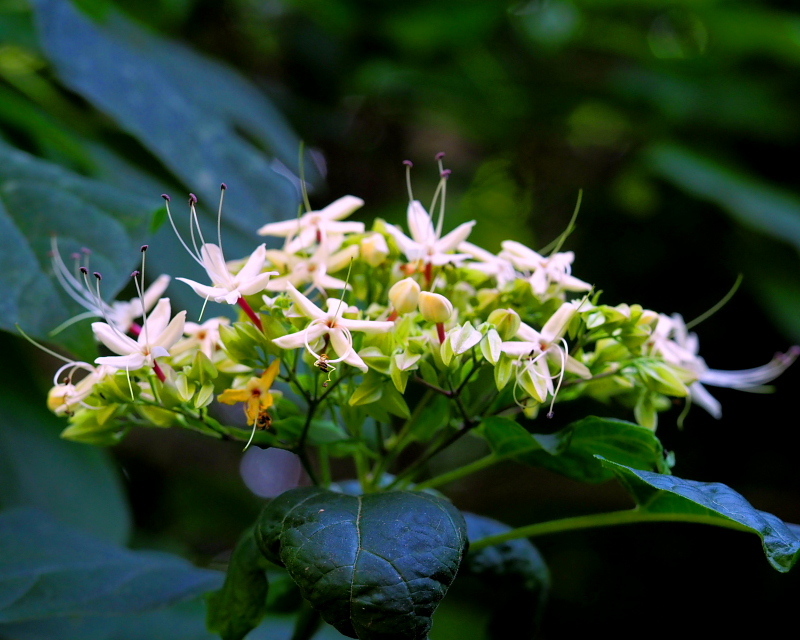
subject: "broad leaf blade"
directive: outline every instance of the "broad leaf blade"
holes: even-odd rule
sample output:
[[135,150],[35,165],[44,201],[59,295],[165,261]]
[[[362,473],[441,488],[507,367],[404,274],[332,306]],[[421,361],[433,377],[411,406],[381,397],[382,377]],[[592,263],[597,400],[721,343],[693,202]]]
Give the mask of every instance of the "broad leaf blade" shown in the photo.
[[277,553],[306,599],[319,610],[324,619],[346,635],[363,640],[423,640],[430,628],[432,614],[454,578],[467,544],[465,523],[461,514],[446,500],[424,493],[401,491],[353,496],[315,488],[301,488],[282,494],[266,507],[259,520],[256,538],[267,558]]
[[[3,238],[3,250],[0,254],[0,289],[4,292],[0,304],[0,328],[13,332],[18,323],[27,334],[42,337],[70,315],[65,296],[50,275],[51,236],[56,235],[63,256],[87,247],[91,252],[91,270],[103,274],[103,294],[113,296],[126,282],[132,267],[140,260],[139,247],[156,205],[76,174],[12,148],[0,142],[0,232]],[[72,303],[72,313],[83,311]]]
[[221,573],[197,568],[181,558],[163,553],[132,551],[106,543],[99,539],[69,528],[38,511],[30,509],[11,509],[0,514],[0,624],[62,616],[84,616],[128,614],[145,612],[191,598],[218,587],[223,579]]
[[[494,602],[495,611],[490,620],[488,632],[490,638],[529,638],[534,636],[539,625],[550,588],[550,573],[544,560],[536,547],[525,537],[486,547],[466,555],[459,578],[472,576],[478,579],[487,593],[486,599]],[[488,536],[504,533],[513,529],[498,521],[472,513],[464,512],[470,544]]]
[[268,582],[266,572],[267,564],[256,544],[252,529],[248,529],[242,536],[233,552],[223,586],[220,590],[210,593],[207,598],[208,608],[207,625],[209,629],[219,634],[223,640],[241,640],[253,629],[257,627],[267,610]]
[[734,527],[757,534],[761,539],[768,561],[777,571],[788,572],[800,558],[800,526],[785,523],[775,515],[755,509],[742,495],[723,484],[693,481],[635,469],[607,460],[601,460],[602,464],[612,471],[629,490],[639,506],[645,512],[663,515],[696,516],[698,522]]
[[518,423],[508,419],[495,416],[484,421],[481,428],[493,451],[498,457],[510,457],[530,465],[544,467],[572,478],[588,482],[603,482],[613,477],[613,473],[602,465],[596,457],[598,455],[635,468],[669,473],[662,446],[652,430],[630,422],[614,419],[591,416],[573,423],[553,434],[531,434]]

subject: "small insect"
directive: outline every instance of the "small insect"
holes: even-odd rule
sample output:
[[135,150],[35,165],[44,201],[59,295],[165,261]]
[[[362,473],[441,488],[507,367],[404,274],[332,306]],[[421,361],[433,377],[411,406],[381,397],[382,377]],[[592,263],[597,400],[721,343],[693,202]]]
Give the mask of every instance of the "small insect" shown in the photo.
[[270,430],[272,423],[272,419],[266,409],[261,409],[258,414],[255,423],[255,428],[258,430]]
[[330,363],[329,358],[327,354],[324,353],[319,355],[319,358],[314,362],[314,366],[318,367],[321,371],[328,374],[327,379],[323,383],[323,387],[327,387],[331,380],[331,372],[335,371],[337,368]]

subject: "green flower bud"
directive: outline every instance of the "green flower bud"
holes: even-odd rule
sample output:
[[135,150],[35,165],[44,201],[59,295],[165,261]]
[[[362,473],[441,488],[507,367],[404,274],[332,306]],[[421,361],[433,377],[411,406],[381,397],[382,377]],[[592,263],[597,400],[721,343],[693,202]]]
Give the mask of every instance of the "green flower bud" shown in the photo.
[[513,309],[496,309],[489,315],[488,322],[495,327],[502,340],[507,341],[512,339],[516,334],[520,326],[521,321],[519,315]]

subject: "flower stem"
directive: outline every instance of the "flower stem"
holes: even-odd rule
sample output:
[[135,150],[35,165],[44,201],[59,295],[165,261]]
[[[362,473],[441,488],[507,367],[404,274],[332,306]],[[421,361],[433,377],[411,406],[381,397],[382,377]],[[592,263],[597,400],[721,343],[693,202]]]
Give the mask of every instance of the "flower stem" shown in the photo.
[[237,301],[237,303],[252,321],[259,330],[263,332],[263,326],[260,318],[256,312],[252,308],[246,300],[241,296]]
[[475,552],[487,547],[516,539],[532,537],[554,533],[626,524],[653,522],[682,522],[715,525],[735,530],[748,532],[749,528],[734,521],[722,519],[713,515],[701,514],[655,513],[643,511],[638,508],[634,509],[572,517],[529,525],[517,528],[507,532],[486,537],[471,543],[469,552]]

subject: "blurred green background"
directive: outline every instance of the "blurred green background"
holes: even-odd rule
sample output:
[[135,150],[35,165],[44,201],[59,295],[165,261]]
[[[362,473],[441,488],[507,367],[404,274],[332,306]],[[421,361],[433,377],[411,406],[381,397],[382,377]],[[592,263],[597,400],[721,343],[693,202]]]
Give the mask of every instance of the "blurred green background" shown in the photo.
[[[55,367],[14,335],[16,323],[38,338],[77,311],[49,277],[49,235],[56,232],[66,252],[89,246],[109,297],[122,288],[148,241],[149,274],[199,275],[165,226],[153,234],[152,217],[163,214],[160,193],[169,192],[182,217],[184,197],[194,191],[210,226],[221,181],[227,183],[224,237],[228,257],[239,257],[255,247],[257,225],[296,215],[299,141],[304,140],[312,203],[320,206],[349,192],[367,201],[356,217],[403,223],[407,199],[402,161],[410,158],[415,195],[428,202],[438,177],[433,155],[444,150],[451,174],[446,228],[477,218],[474,240],[491,251],[509,238],[542,248],[566,228],[580,189],[584,197],[576,228],[564,248],[575,252],[574,274],[602,289],[604,303],[634,303],[694,319],[722,298],[742,273],[743,285],[721,311],[697,327],[703,356],[712,368],[733,369],[758,366],[800,339],[800,201],[796,157],[800,139],[800,12],[795,3],[776,0],[534,0],[516,3],[481,0],[47,0],[0,0],[0,322],[3,359],[0,412],[0,508],[33,503],[75,526],[131,546],[174,551],[202,566],[216,566],[261,506],[238,476],[239,448],[182,433],[142,429],[104,452],[58,440],[60,421],[48,415],[43,400]],[[640,525],[537,539],[554,577],[540,637],[555,638],[607,628],[624,637],[661,631],[726,633],[754,624],[762,633],[780,630],[800,591],[800,574],[780,575],[768,566],[754,536],[688,525]],[[724,406],[720,422],[693,408],[682,430],[675,425],[681,407],[661,416],[658,434],[677,460],[673,473],[686,479],[723,482],[786,521],[800,523],[796,394],[800,371],[796,365],[776,382],[773,396],[710,389]],[[544,472],[508,464],[446,489],[457,505],[516,525],[629,505],[618,485],[584,486]],[[432,639],[480,638],[492,599],[481,591],[454,589],[438,615]],[[87,324],[63,332],[56,341],[78,356],[91,357]],[[564,407],[557,409],[554,428],[599,407]],[[199,308],[189,291],[174,284],[168,293],[176,304]]]

